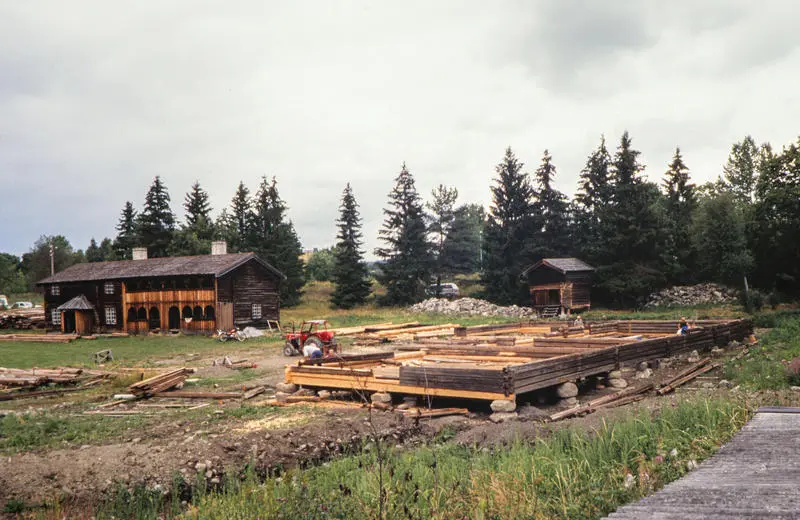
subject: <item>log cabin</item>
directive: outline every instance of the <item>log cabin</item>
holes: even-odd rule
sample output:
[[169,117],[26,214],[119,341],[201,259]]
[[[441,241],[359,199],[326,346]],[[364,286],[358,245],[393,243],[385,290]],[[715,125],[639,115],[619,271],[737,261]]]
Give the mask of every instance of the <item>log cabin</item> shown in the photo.
[[524,270],[522,276],[528,283],[533,308],[542,316],[551,317],[560,314],[569,314],[573,311],[590,308],[590,291],[594,268],[577,258],[544,258]]
[[46,328],[67,333],[78,332],[75,312],[81,313],[81,333],[87,333],[87,321],[93,332],[126,331],[130,333],[145,333],[151,331],[168,331],[199,334],[212,334],[218,329],[249,326],[264,327],[268,321],[280,321],[280,285],[284,275],[253,253],[227,254],[225,242],[214,242],[211,255],[158,258],[147,258],[147,248],[134,248],[133,260],[76,264],[36,283],[44,292]]

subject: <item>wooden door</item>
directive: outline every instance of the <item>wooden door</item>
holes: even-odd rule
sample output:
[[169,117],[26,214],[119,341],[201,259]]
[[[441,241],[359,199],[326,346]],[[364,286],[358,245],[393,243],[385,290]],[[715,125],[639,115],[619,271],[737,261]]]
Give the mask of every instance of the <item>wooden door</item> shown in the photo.
[[217,329],[226,330],[232,329],[234,325],[233,310],[233,303],[224,303],[220,302],[217,304],[216,315],[216,325]]

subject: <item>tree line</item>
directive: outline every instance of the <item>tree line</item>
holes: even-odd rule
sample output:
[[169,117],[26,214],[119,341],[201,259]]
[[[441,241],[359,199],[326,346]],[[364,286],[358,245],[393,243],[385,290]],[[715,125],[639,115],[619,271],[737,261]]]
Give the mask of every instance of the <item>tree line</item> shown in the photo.
[[[389,194],[375,254],[380,260],[375,276],[387,291],[378,301],[391,305],[407,305],[425,297],[429,286],[458,274],[480,272],[485,298],[500,304],[529,304],[528,284],[519,276],[526,266],[546,257],[577,256],[597,268],[592,299],[611,306],[638,305],[649,293],[664,286],[712,281],[740,287],[747,280],[776,299],[798,297],[800,286],[800,140],[777,151],[768,143],[758,145],[750,135],[733,145],[719,178],[697,187],[678,147],[658,183],[649,181],[631,137],[626,131],[611,151],[604,137],[588,156],[572,200],[553,186],[557,171],[555,160],[546,149],[536,169],[528,174],[523,163],[509,147],[495,169],[488,212],[479,204],[458,204],[458,189],[439,184],[426,203],[417,191],[414,176],[403,163]],[[262,178],[254,195],[241,181],[229,205],[213,220],[208,195],[196,181],[184,198],[185,216],[180,224],[170,208],[170,196],[160,177],[155,178],[138,213],[131,201],[122,208],[115,239],[92,240],[85,251],[73,251],[65,237],[43,237],[21,258],[0,254],[0,288],[10,293],[49,274],[49,243],[55,243],[57,271],[75,262],[128,259],[134,246],[148,247],[150,257],[209,254],[212,240],[226,240],[230,252],[254,251],[287,275],[282,292],[283,305],[297,304],[306,279],[331,280],[336,284],[331,303],[344,309],[363,304],[372,292],[363,246],[362,221],[353,189],[347,183],[341,198],[335,246],[315,254],[304,272],[301,245],[273,179]]]

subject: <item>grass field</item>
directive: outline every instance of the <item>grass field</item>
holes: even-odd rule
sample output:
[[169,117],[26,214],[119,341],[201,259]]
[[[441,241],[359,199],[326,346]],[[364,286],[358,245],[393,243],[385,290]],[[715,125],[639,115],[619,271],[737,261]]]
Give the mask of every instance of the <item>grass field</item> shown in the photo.
[[[730,360],[725,367],[726,377],[751,389],[763,390],[768,389],[774,390],[786,388],[793,385],[800,385],[800,376],[790,376],[787,371],[787,364],[796,357],[800,357],[800,315],[780,315],[771,323],[774,327],[760,338],[759,344],[749,349],[749,353],[742,360]],[[765,316],[755,321],[768,321]]]

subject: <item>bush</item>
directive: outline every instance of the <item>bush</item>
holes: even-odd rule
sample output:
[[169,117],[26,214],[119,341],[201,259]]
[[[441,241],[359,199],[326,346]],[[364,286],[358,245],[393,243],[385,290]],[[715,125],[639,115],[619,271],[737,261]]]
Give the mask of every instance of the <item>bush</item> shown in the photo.
[[741,302],[745,309],[745,311],[751,314],[762,310],[768,297],[762,292],[756,289],[750,289],[747,291],[743,291],[740,293]]

